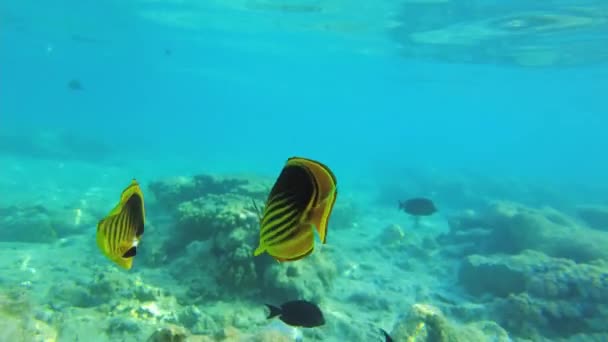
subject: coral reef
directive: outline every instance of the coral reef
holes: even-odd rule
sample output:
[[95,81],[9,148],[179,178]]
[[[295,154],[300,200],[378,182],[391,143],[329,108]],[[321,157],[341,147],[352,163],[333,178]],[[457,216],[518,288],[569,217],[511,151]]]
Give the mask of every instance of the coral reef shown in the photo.
[[34,308],[30,301],[26,292],[18,289],[14,289],[0,294],[0,340],[5,341],[36,341],[53,342],[58,340],[58,333],[50,325],[34,316],[33,312]]
[[43,243],[48,243],[56,241],[61,238],[78,233],[82,233],[84,227],[92,225],[95,221],[90,214],[79,209],[69,210],[71,209],[52,210],[41,205],[30,205],[26,206],[16,205],[0,208],[0,241]]
[[448,320],[438,308],[428,304],[416,303],[410,307],[409,311],[396,324],[392,332],[392,336],[395,341],[422,342],[457,342],[480,341],[491,339],[495,341],[509,341],[508,334],[499,326],[492,322],[481,321],[462,325]]
[[516,254],[528,249],[537,250],[554,257],[568,258],[580,262],[586,262],[598,259],[608,259],[608,251],[605,247],[608,243],[608,235],[602,232],[579,225],[576,221],[560,212],[550,208],[535,209],[511,202],[494,202],[481,212],[469,211],[449,219],[450,232],[439,239],[440,243],[446,245],[459,245],[461,255],[466,255],[474,253],[501,253]]
[[579,206],[577,209],[577,213],[580,218],[590,227],[596,229],[604,231],[608,231],[608,206],[590,205],[586,205],[584,206]]
[[[608,330],[601,322],[608,321],[608,251],[605,247],[608,243],[608,236],[605,232],[582,225],[574,219],[552,208],[530,208],[518,203],[500,201],[492,203],[480,211],[467,210],[449,219],[450,232],[439,237],[437,241],[444,246],[444,254],[463,258],[458,274],[458,284],[479,303],[487,308],[486,312],[513,335],[525,339],[589,338],[608,335]],[[597,224],[602,220],[597,208],[579,208],[579,216],[584,211],[588,215],[587,220]]]
[[289,300],[295,298],[310,300],[316,302],[320,302],[331,289],[333,282],[337,275],[337,269],[333,262],[318,253],[310,256],[305,261],[298,261],[283,265],[275,264],[267,268],[264,274],[263,283],[263,294],[278,302]]
[[384,247],[393,248],[400,247],[404,244],[405,240],[405,234],[403,230],[399,225],[395,224],[391,224],[383,229],[381,233],[377,237],[378,242]]
[[206,195],[224,195],[230,193],[238,194],[248,198],[250,204],[252,199],[259,200],[264,200],[272,184],[270,180],[258,178],[237,176],[233,177],[227,177],[207,175],[198,175],[191,177],[176,177],[164,180],[149,183],[149,188],[160,205],[171,212],[175,210],[180,204],[200,198]]
[[169,325],[158,329],[147,339],[147,342],[185,342],[188,337],[188,332],[181,327],[173,325]]
[[[459,272],[459,282],[468,292],[482,300],[488,298],[494,306],[500,324],[514,333],[529,338],[537,338],[536,334],[551,338],[586,333],[608,333],[606,326],[599,323],[608,321],[608,263],[604,261],[591,264],[579,263],[567,259],[550,257],[538,251],[527,251],[513,256],[499,255],[485,256],[473,255],[466,258]],[[490,294],[494,297],[487,297],[483,295]]]
[[[221,178],[204,175],[199,175],[190,179],[182,178],[172,181],[156,182],[149,185],[160,205],[174,218],[175,224],[170,228],[171,232],[161,249],[168,257],[167,261],[173,263],[172,274],[183,283],[190,284],[188,294],[198,300],[205,298],[217,298],[234,293],[254,298],[257,294],[277,300],[284,300],[298,298],[321,299],[329,288],[337,273],[333,263],[315,253],[304,262],[279,264],[266,255],[254,258],[252,253],[257,246],[259,231],[258,215],[251,200],[259,201],[265,199],[266,193],[270,188],[268,181],[263,179],[235,178]],[[188,272],[195,267],[203,272]],[[208,284],[220,284],[215,286]]]

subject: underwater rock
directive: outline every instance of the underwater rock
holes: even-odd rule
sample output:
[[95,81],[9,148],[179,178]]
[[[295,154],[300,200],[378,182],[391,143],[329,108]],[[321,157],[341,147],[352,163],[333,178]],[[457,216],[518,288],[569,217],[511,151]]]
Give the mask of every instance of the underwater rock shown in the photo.
[[54,242],[61,238],[66,237],[70,235],[82,233],[86,227],[95,224],[96,220],[88,212],[84,212],[78,209],[51,210],[41,205],[32,205],[30,206],[13,206],[0,208],[0,241],[21,242],[46,243]]
[[608,234],[579,225],[571,218],[562,213],[551,208],[538,209],[511,202],[495,202],[483,211],[474,213],[468,213],[460,217],[450,219],[450,232],[438,238],[442,245],[463,244],[463,235],[471,239],[463,248],[466,252],[487,254],[498,253],[516,254],[528,249],[540,251],[550,256],[567,258],[580,262],[585,262],[598,259],[608,259]]
[[404,241],[405,234],[403,230],[399,225],[395,224],[391,224],[385,228],[377,237],[378,243],[379,241],[380,246],[387,247],[398,247],[402,245]]
[[[499,319],[499,323],[510,331],[522,337],[536,339],[538,335],[550,338],[569,336],[582,333],[608,333],[608,327],[597,322],[608,322],[608,264],[604,261],[587,264],[561,258],[553,258],[539,252],[527,251],[518,255],[469,256],[464,262],[459,274],[459,283],[471,294],[492,304]],[[496,297],[488,297],[483,294],[491,294]]]
[[212,317],[200,310],[197,306],[190,305],[183,309],[178,315],[178,321],[190,330],[193,334],[201,334],[214,335],[219,331],[219,327],[213,319]]
[[40,320],[33,318],[34,313],[32,312],[33,306],[27,294],[20,291],[9,291],[0,292],[0,341],[56,341],[58,336],[58,332],[46,323]]
[[279,320],[273,320],[259,332],[253,336],[253,341],[260,342],[289,342],[302,341],[302,333],[298,328],[292,327],[286,324]]
[[106,330],[106,333],[110,336],[118,335],[135,334],[139,333],[141,331],[141,327],[139,326],[138,321],[132,318],[120,317],[114,317],[109,320]]
[[413,305],[401,320],[397,322],[391,334],[394,341],[446,342],[493,341],[507,342],[511,341],[506,331],[494,322],[488,321],[481,321],[464,324],[459,324],[449,321],[438,308],[427,304],[418,303]]
[[69,306],[82,308],[93,307],[101,303],[98,297],[92,295],[85,285],[70,281],[66,281],[52,285],[49,289],[48,294],[48,298],[52,299],[52,302],[55,307]]
[[57,341],[58,332],[44,322],[34,319],[25,321],[17,318],[0,314],[0,341]]
[[241,195],[247,198],[249,206],[251,206],[251,199],[264,200],[267,193],[270,189],[271,184],[269,180],[250,177],[225,177],[206,175],[199,175],[191,177],[176,177],[166,180],[151,182],[149,188],[161,206],[172,214],[177,209],[180,204],[200,198],[206,195],[217,195],[234,194]]
[[577,209],[577,213],[580,218],[590,227],[595,229],[604,231],[608,232],[608,207],[606,206],[586,205],[588,206],[579,206]]
[[150,342],[183,342],[187,341],[188,336],[188,332],[182,327],[174,325],[169,325],[158,329],[145,341]]
[[[190,242],[197,240],[206,240],[211,238],[218,234],[223,234],[227,232],[231,232],[240,227],[247,228],[253,235],[257,224],[257,217],[252,208],[250,198],[235,194],[226,194],[222,195],[210,194],[191,201],[184,202],[178,205],[175,215],[177,221],[173,229],[174,233],[171,239],[167,241],[165,248],[167,255],[173,255],[181,253]],[[221,245],[223,239],[221,237],[215,240],[217,245]]]
[[391,334],[394,340],[399,341],[413,340],[428,341],[447,341],[449,330],[447,321],[439,309],[430,305],[417,303],[411,306],[404,318],[397,323]]
[[0,241],[15,242],[27,242],[44,243],[53,242],[58,239],[58,235],[51,221],[50,214],[48,210],[42,206],[37,205],[33,206],[13,206],[0,208]]
[[338,273],[335,264],[322,256],[317,252],[308,257],[305,262],[297,261],[286,264],[274,264],[265,271],[263,281],[263,294],[277,302],[287,301],[296,298],[318,302],[331,290],[333,282]]
[[523,270],[513,269],[502,263],[491,263],[492,259],[477,255],[467,256],[459,271],[459,282],[471,295],[480,296],[487,293],[500,297],[505,297],[512,293],[520,293],[526,290],[526,278]]

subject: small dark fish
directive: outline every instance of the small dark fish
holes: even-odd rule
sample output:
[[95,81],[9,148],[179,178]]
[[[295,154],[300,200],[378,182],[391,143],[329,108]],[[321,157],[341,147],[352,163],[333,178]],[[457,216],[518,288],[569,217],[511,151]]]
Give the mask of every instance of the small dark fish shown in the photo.
[[166,56],[171,56],[172,54],[172,50],[168,48],[166,48],[165,47],[164,52]]
[[430,199],[422,198],[414,198],[404,201],[399,201],[399,209],[403,210],[407,213],[414,216],[429,216],[437,212],[437,210],[434,204]]
[[84,88],[79,80],[75,79],[73,79],[69,81],[67,85],[69,89],[74,90],[84,90]]
[[322,312],[316,304],[302,300],[293,301],[287,302],[278,307],[272,305],[266,304],[270,311],[268,319],[278,316],[285,323],[291,326],[300,327],[305,327],[309,328],[324,325],[325,321]]
[[385,338],[385,342],[393,342],[393,340],[389,334],[383,329],[380,329],[383,334]]

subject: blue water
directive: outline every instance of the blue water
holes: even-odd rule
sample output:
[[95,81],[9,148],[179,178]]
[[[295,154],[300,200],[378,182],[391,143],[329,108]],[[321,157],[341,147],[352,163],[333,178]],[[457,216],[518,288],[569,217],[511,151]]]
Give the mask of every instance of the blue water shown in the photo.
[[[285,154],[303,154],[329,158],[352,173],[371,162],[424,163],[443,168],[451,167],[553,177],[570,181],[582,178],[600,182],[608,167],[601,153],[605,148],[604,129],[607,125],[602,96],[607,80],[605,65],[558,68],[526,69],[488,65],[439,64],[400,58],[390,44],[380,55],[366,56],[352,52],[359,42],[317,32],[282,32],[278,29],[255,33],[207,29],[203,22],[195,31],[160,25],[137,16],[139,5],[109,2],[99,5],[65,1],[52,10],[38,6],[35,2],[5,3],[1,61],[3,74],[2,113],[6,124],[33,124],[68,128],[121,147],[126,128],[137,152],[155,156],[168,153],[223,162],[239,160],[257,168],[284,160]],[[67,91],[64,85],[71,78],[80,78],[87,90],[77,94]],[[258,13],[246,16],[258,15],[287,22],[290,14]],[[74,36],[92,37],[93,42],[74,40]],[[170,57],[163,53],[165,47],[173,51]],[[228,11],[229,21],[239,21]]]
[[[606,130],[608,126],[605,97],[608,86],[608,51],[601,47],[608,37],[606,6],[602,1],[552,1],[534,5],[524,2],[510,4],[472,2],[444,22],[456,25],[476,24],[505,13],[572,13],[573,3],[587,9],[586,18],[597,20],[586,26],[542,31],[531,29],[509,40],[460,47],[457,54],[437,44],[404,47],[391,31],[396,21],[408,26],[408,18],[424,23],[423,15],[405,11],[406,2],[378,1],[377,6],[363,2],[357,6],[338,1],[298,1],[292,11],[286,10],[282,1],[187,2],[157,1],[56,1],[50,4],[28,1],[0,1],[0,132],[36,140],[41,131],[69,132],[111,149],[109,157],[97,151],[74,151],[75,158],[151,181],[166,176],[215,172],[258,173],[274,177],[288,156],[299,155],[317,159],[332,166],[347,196],[360,190],[397,184],[416,187],[407,170],[456,178],[464,174],[474,178],[515,179],[525,185],[546,187],[577,204],[606,202],[608,164]],[[508,45],[542,46],[546,43],[558,56],[573,56],[568,63],[548,63],[538,66],[516,65]],[[79,80],[85,89],[75,92],[66,86],[71,79]],[[1,156],[31,161],[31,157],[0,151]],[[484,52],[506,50],[501,58],[484,58]],[[128,183],[129,178],[114,180],[116,194]],[[32,174],[43,174],[45,170],[33,168]],[[435,51],[416,54],[413,50]]]

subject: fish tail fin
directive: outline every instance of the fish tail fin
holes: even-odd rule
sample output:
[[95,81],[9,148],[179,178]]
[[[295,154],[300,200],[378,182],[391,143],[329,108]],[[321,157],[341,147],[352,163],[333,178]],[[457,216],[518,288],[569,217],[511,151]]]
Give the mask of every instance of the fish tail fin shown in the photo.
[[281,314],[282,312],[281,308],[269,304],[265,304],[268,308],[270,311],[267,317],[267,319],[269,319],[277,316]]
[[385,338],[385,342],[393,342],[393,340],[391,336],[383,329],[381,328],[380,330],[384,336]]

